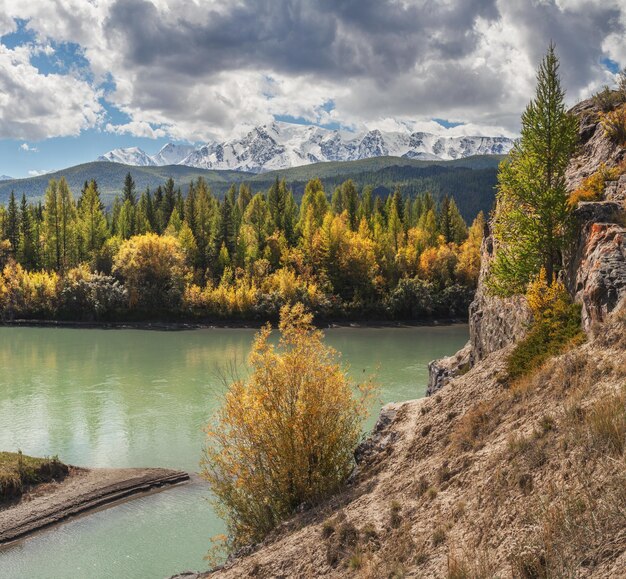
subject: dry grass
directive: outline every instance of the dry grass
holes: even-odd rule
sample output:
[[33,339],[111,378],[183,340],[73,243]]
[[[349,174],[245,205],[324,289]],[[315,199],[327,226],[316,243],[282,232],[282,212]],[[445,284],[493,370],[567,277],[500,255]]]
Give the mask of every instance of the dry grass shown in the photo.
[[456,450],[461,452],[474,450],[480,447],[487,435],[496,427],[499,417],[496,411],[496,405],[492,402],[483,401],[470,408],[461,418],[454,429],[451,436],[452,447]]
[[586,414],[585,421],[590,436],[591,450],[601,452],[618,457],[623,456],[626,446],[626,384],[618,391],[607,395],[596,402]]
[[452,550],[448,555],[446,579],[493,579],[498,577],[497,572],[498,567],[486,551],[474,549],[465,549],[459,554]]

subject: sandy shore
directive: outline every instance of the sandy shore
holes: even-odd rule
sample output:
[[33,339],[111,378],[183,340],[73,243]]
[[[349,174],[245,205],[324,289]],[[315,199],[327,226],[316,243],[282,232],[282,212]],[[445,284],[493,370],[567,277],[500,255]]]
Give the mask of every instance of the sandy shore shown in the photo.
[[43,528],[62,522],[71,517],[77,516],[138,494],[189,480],[189,475],[185,472],[160,468],[88,469],[84,469],[72,467],[70,474],[63,481],[39,485],[23,496],[19,503],[0,507],[0,545],[20,539]]

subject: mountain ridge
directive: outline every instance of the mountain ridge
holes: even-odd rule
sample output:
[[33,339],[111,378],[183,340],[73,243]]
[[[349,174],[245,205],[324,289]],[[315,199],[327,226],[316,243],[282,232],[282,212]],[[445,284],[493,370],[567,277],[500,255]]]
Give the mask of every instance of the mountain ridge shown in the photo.
[[214,141],[195,147],[191,145],[168,143],[155,155],[150,156],[138,147],[115,149],[98,157],[97,161],[110,161],[139,166],[159,166],[175,164],[204,169],[223,170],[236,170],[257,173],[279,170],[322,162],[351,161],[387,156],[429,161],[458,159],[476,155],[507,154],[513,144],[513,139],[503,136],[450,136],[418,131],[384,131],[374,129],[358,133],[327,129],[313,125],[307,126],[275,121],[269,124],[256,127],[243,136],[220,142]]

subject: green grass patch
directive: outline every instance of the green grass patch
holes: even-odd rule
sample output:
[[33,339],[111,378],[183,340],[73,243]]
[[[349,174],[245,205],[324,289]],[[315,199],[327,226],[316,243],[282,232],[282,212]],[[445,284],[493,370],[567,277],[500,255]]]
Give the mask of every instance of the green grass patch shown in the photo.
[[63,479],[69,472],[68,466],[59,461],[57,457],[47,458],[37,458],[28,456],[21,453],[0,452],[0,503],[17,498],[23,493],[26,487],[53,480]]

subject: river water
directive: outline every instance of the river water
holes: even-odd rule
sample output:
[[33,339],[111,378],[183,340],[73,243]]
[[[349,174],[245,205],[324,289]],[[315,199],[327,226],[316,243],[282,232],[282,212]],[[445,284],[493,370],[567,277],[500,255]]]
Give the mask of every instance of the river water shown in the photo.
[[[89,467],[163,466],[197,472],[204,436],[202,430],[219,404],[224,389],[222,377],[236,366],[245,374],[245,361],[255,330],[239,329],[214,329],[164,332],[159,331],[31,328],[0,328],[0,450],[17,451],[36,456],[57,455],[66,463]],[[133,500],[71,521],[0,550],[0,578],[160,578],[188,569],[207,569],[203,558],[208,549],[210,537],[224,530],[209,501],[209,490],[199,481]],[[355,378],[375,372],[381,390],[367,425],[371,429],[381,404],[424,396],[429,360],[456,352],[468,339],[467,325],[396,328],[337,328],[326,330],[326,342],[338,350]]]

